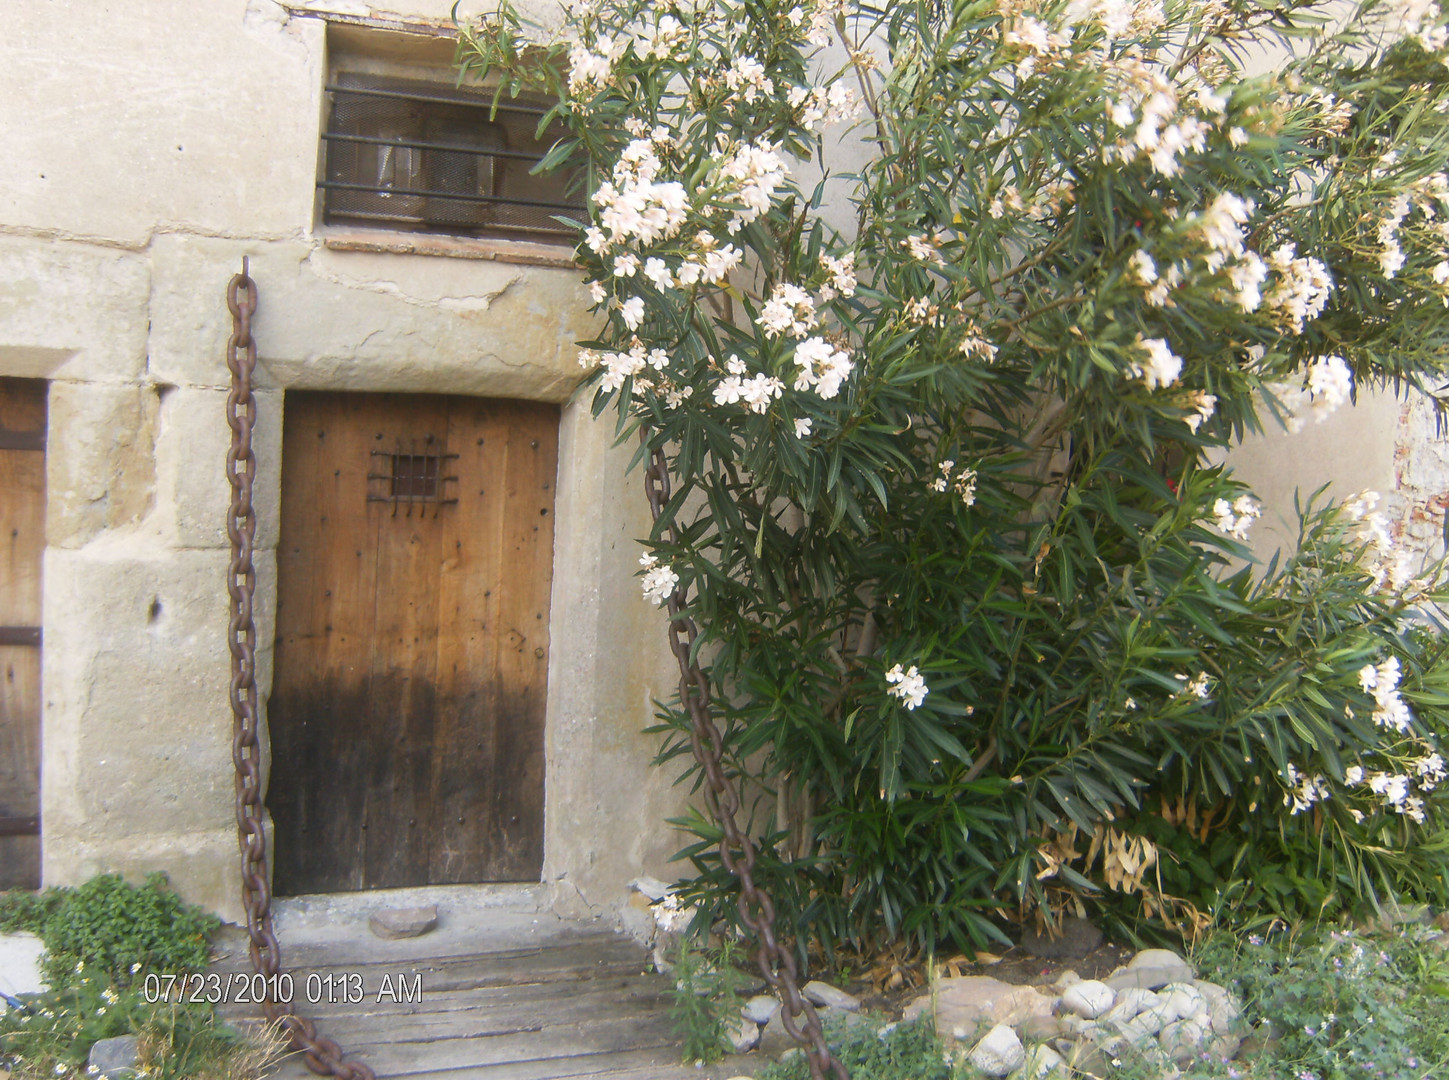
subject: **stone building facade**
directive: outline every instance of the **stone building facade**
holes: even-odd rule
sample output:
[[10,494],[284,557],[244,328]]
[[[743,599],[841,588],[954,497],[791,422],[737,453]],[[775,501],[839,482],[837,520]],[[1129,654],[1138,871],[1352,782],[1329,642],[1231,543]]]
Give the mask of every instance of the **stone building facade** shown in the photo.
[[[246,255],[260,294],[257,455],[259,680],[265,698],[273,683],[288,406],[308,393],[433,395],[558,406],[551,544],[544,635],[527,646],[547,672],[542,694],[542,882],[560,912],[607,912],[639,873],[667,876],[677,839],[663,823],[683,801],[667,775],[651,769],[653,698],[668,698],[675,682],[659,612],[643,602],[633,571],[648,514],[638,477],[624,475],[631,447],[613,447],[613,426],[570,398],[580,376],[574,342],[591,336],[587,296],[565,245],[328,224],[323,211],[321,145],[340,57],[358,69],[449,86],[451,0],[136,0],[11,0],[0,14],[0,146],[0,377],[44,389],[43,537],[33,551],[43,587],[37,644],[0,644],[6,664],[38,649],[39,684],[30,687],[40,742],[8,736],[39,763],[40,868],[45,884],[74,884],[100,871],[165,871],[184,895],[234,920],[240,918],[228,693],[226,570],[226,286]],[[1296,436],[1274,435],[1245,446],[1234,461],[1267,502],[1259,551],[1287,539],[1293,487],[1397,490],[1402,533],[1427,550],[1440,532],[1449,465],[1421,406],[1366,395],[1362,404]],[[11,685],[6,708],[25,707]]]
[[587,297],[566,245],[324,225],[319,192],[319,136],[340,54],[381,70],[451,86],[450,0],[392,0],[386,13],[349,0],[282,4],[266,0],[150,0],[129,4],[20,0],[0,12],[0,123],[7,137],[0,189],[0,377],[42,381],[47,404],[43,510],[40,745],[9,749],[39,755],[44,883],[73,884],[101,871],[165,871],[185,896],[235,920],[241,917],[228,696],[226,344],[231,327],[224,291],[246,255],[258,290],[257,578],[258,672],[264,700],[274,677],[284,413],[301,391],[435,395],[557,405],[557,464],[545,632],[530,638],[527,655],[546,658],[541,877],[561,911],[598,912],[617,904],[640,872],[666,876],[677,841],[664,823],[682,801],[667,777],[653,769],[652,699],[668,697],[675,682],[659,613],[639,595],[634,538],[648,534],[647,507],[638,476],[623,472],[632,447],[613,448],[613,424],[591,421],[588,400],[569,400],[580,375],[574,342],[592,336]]

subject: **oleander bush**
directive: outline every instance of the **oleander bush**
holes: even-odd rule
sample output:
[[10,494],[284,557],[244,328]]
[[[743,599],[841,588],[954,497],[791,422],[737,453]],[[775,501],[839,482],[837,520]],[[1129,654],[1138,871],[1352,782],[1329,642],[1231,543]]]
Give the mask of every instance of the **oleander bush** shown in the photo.
[[[1315,0],[931,0],[875,6],[836,0],[587,0],[556,26],[528,25],[508,6],[462,28],[462,77],[545,96],[569,131],[542,163],[581,175],[590,208],[576,249],[598,312],[598,334],[580,353],[596,415],[613,412],[620,437],[666,454],[674,492],[642,546],[643,593],[693,619],[732,778],[755,798],[749,824],[764,845],[758,870],[798,947],[873,949],[891,940],[969,950],[1003,938],[1006,923],[1089,909],[1137,936],[1198,934],[1217,917],[1241,923],[1360,913],[1392,898],[1446,900],[1442,739],[1449,693],[1438,569],[1409,564],[1372,492],[1337,504],[1305,496],[1298,546],[1267,565],[1252,563],[1246,541],[1261,508],[1222,460],[1247,432],[1320,420],[1368,386],[1432,393],[1449,360],[1449,107],[1444,10],[1426,0],[1342,4]],[[732,918],[736,882],[718,861],[718,830],[702,811],[679,823],[694,834],[689,895],[711,917]],[[661,702],[662,763],[693,780],[686,714]]]

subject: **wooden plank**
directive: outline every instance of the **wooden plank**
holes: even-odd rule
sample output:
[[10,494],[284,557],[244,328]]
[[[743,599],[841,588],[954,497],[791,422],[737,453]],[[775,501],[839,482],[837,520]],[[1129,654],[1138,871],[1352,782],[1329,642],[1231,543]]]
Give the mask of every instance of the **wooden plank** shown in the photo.
[[[366,778],[368,835],[363,887],[372,888],[429,884],[432,852],[439,846],[432,797],[434,766],[448,759],[452,748],[438,730],[440,705],[437,692],[438,572],[443,524],[439,515],[451,515],[453,506],[368,503],[369,532],[377,536],[377,568],[372,655],[372,694],[369,729],[358,734],[370,744],[369,772]],[[377,395],[369,402],[377,431],[384,435],[373,446],[384,455],[435,456],[446,454],[447,398],[427,395]],[[376,473],[391,473],[393,458],[373,457]],[[391,491],[391,484],[385,481],[373,489]]]
[[349,1049],[384,1072],[397,1072],[417,1065],[425,1051],[430,1069],[488,1066],[619,1052],[658,1049],[673,1046],[675,1039],[668,1015],[646,1015],[548,1026],[541,1030],[477,1039],[452,1039],[422,1047],[395,1044],[380,1026],[366,1042],[354,1042]]
[[[9,630],[0,639],[0,817],[13,823],[0,838],[0,889],[40,887],[40,735],[41,694],[40,675],[41,569],[44,547],[45,457],[26,449],[0,449],[0,624]],[[43,449],[46,424],[46,384],[40,380],[0,379],[0,430],[22,434]],[[15,822],[36,822],[22,834]]]
[[507,505],[502,524],[502,580],[517,586],[504,591],[498,614],[499,645],[498,680],[502,702],[495,727],[494,753],[496,765],[514,779],[510,793],[495,806],[495,816],[502,823],[502,841],[517,870],[537,879],[543,859],[544,721],[546,699],[553,544],[553,487],[557,474],[558,408],[535,403],[509,402],[504,409],[508,431]]
[[368,533],[367,474],[374,440],[362,396],[293,392],[285,399],[277,631],[274,690],[269,706],[273,766],[268,800],[276,825],[275,882],[280,894],[362,888],[364,871],[367,747],[357,735],[370,727],[373,622],[375,614],[376,544]]
[[[708,1070],[698,1070],[678,1064],[678,1054],[670,1049],[645,1049],[481,1066],[435,1067],[424,1057],[395,1070],[378,1072],[380,1077],[413,1080],[570,1080],[577,1077],[605,1077],[623,1080],[704,1080],[738,1074]],[[285,1061],[270,1080],[300,1080],[313,1077],[297,1055]],[[369,1060],[367,1055],[359,1055],[358,1060]]]
[[[449,809],[443,828],[452,828],[473,815],[486,823],[479,840],[485,880],[539,880],[542,863],[544,756],[543,730],[548,652],[548,603],[551,592],[553,485],[557,470],[558,408],[534,403],[455,399],[450,416],[450,443],[458,447],[460,511],[445,545],[452,558],[444,563],[443,595],[448,598],[447,619],[455,633],[440,639],[439,669],[468,753],[475,757],[477,782],[472,788],[440,786],[440,803]],[[487,672],[487,681],[480,686],[472,672]]]

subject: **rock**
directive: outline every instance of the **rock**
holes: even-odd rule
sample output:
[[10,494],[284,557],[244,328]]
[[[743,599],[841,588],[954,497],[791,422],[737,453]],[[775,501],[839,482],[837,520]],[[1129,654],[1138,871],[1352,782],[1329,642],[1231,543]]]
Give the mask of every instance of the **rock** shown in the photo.
[[1208,1033],[1205,1025],[1193,1019],[1184,1019],[1170,1023],[1162,1029],[1158,1041],[1164,1053],[1177,1065],[1185,1065],[1198,1055]]
[[633,892],[620,912],[620,918],[623,929],[631,938],[640,944],[646,946],[652,942],[656,925],[648,898],[639,892]]
[[672,887],[659,879],[643,876],[632,880],[631,888],[648,899],[651,903],[661,901],[673,892]]
[[1027,1048],[1026,1061],[1021,1070],[1022,1080],[1043,1080],[1053,1074],[1065,1075],[1068,1067],[1064,1058],[1050,1046],[1043,1044]]
[[1015,1031],[1008,1025],[999,1023],[990,1030],[972,1049],[968,1055],[969,1062],[980,1071],[990,1077],[1004,1077],[1024,1065],[1026,1061],[1026,1051]]
[[1104,981],[1116,991],[1132,987],[1154,990],[1172,983],[1191,983],[1196,975],[1190,965],[1175,953],[1165,949],[1147,949],[1140,952],[1123,968],[1117,969]]
[[1238,1035],[1214,1035],[1208,1045],[1207,1052],[1215,1059],[1222,1062],[1232,1061],[1238,1056],[1243,1040]]
[[730,1025],[727,1031],[727,1036],[733,1048],[735,1053],[744,1053],[755,1048],[761,1042],[761,1030],[758,1024],[746,1017],[742,1017],[737,1023]]
[[819,981],[811,981],[802,988],[803,995],[816,1005],[842,1009],[851,1012],[857,1012],[860,1008],[860,1000],[854,996],[829,984]]
[[781,1007],[780,1002],[772,996],[761,995],[750,998],[742,1007],[742,1015],[755,1023],[761,1025],[768,1024]]
[[1063,1019],[1055,1016],[1032,1016],[1023,1021],[1018,1027],[1019,1033],[1024,1040],[1031,1042],[1048,1042],[1067,1033],[1068,1028]]
[[1145,1010],[1130,1020],[1115,1025],[1116,1031],[1124,1038],[1134,1045],[1139,1047],[1156,1040],[1158,1034],[1165,1026],[1163,1014],[1157,1010]]
[[1268,1021],[1262,1021],[1245,1037],[1241,1039],[1237,1058],[1254,1058],[1272,1053],[1278,1046],[1281,1040],[1279,1035]]
[[1081,976],[1074,970],[1068,969],[1061,972],[1051,986],[1059,991],[1063,991],[1068,987],[1082,980]]
[[1201,981],[1194,986],[1204,998],[1207,1004],[1211,1031],[1218,1036],[1234,1036],[1241,1035],[1241,1009],[1228,990],[1216,984]]
[[1106,1077],[1112,1071],[1108,1057],[1097,1045],[1090,1041],[1072,1042],[1060,1039],[1054,1046],[1062,1055],[1067,1065],[1076,1074],[1088,1077]]
[[1188,974],[1184,975],[1183,969],[1175,967],[1146,967],[1135,969],[1118,969],[1103,980],[1108,986],[1118,991],[1133,988],[1155,990],[1175,982],[1189,981],[1191,977],[1191,969],[1187,969]]
[[[783,1009],[777,1009],[774,1014],[761,1030],[758,1046],[760,1053],[772,1058],[776,1058],[799,1045],[783,1028]],[[797,1016],[797,1027],[801,1026],[803,1018]]]
[[1160,997],[1152,991],[1136,987],[1129,987],[1118,993],[1115,1004],[1101,1018],[1104,1023],[1115,1024],[1127,1022],[1145,1010],[1159,1008],[1162,1003]]
[[369,917],[369,927],[375,936],[386,939],[400,939],[420,936],[435,928],[439,912],[435,904],[421,907],[386,909],[372,913]]
[[139,1059],[138,1038],[134,1035],[125,1035],[100,1040],[93,1044],[88,1059],[89,1066],[99,1077],[114,1080],[136,1076]]
[[1062,1006],[1076,1015],[1090,1020],[1103,1016],[1116,1002],[1116,993],[1102,982],[1095,980],[1081,980],[1066,988],[1061,997]]
[[42,993],[47,988],[40,972],[40,959],[45,950],[44,944],[39,937],[30,933],[18,932],[0,934],[0,973],[4,974],[0,989],[11,995]]
[[1034,928],[1023,933],[1020,945],[1028,955],[1046,959],[1081,959],[1099,947],[1104,939],[1102,931],[1086,920],[1074,917],[1066,917],[1059,921],[1060,936],[1038,935]]
[[1170,1021],[1192,1019],[1201,1017],[1206,1018],[1209,1012],[1208,999],[1191,983],[1173,983],[1163,987],[1159,994],[1163,999],[1164,1009],[1172,1015]]
[[[986,976],[965,976],[940,980],[935,989],[936,1022],[938,1031],[949,1031],[956,1027],[970,1028],[983,1022],[1018,1025],[1033,1016],[1051,1016],[1053,999],[1028,986],[1015,986]],[[904,1010],[903,1020],[910,1021],[932,1010],[932,994],[928,992],[909,1004]]]

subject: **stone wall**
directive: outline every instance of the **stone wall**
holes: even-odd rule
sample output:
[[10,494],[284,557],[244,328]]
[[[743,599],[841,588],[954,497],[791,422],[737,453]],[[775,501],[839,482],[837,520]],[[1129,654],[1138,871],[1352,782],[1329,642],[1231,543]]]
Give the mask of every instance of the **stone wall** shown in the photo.
[[[581,278],[551,249],[486,241],[434,242],[393,233],[382,247],[314,224],[314,187],[330,24],[356,28],[409,27],[424,35],[387,41],[402,54],[447,20],[451,0],[396,0],[380,15],[361,2],[280,5],[269,0],[143,0],[127,5],[22,0],[0,13],[0,122],[7,150],[0,173],[0,375],[49,379],[47,545],[44,567],[44,882],[72,884],[100,871],[166,871],[185,896],[235,920],[241,918],[227,691],[225,342],[230,331],[224,288],[247,255],[260,293],[257,456],[259,684],[270,686],[275,602],[282,411],[287,388],[458,393],[567,402],[579,376],[573,342],[592,335]],[[612,449],[612,424],[591,422],[586,399],[563,409],[551,626],[545,872],[559,904],[574,912],[601,912],[623,901],[626,882],[642,872],[667,876],[677,840],[663,823],[682,803],[667,777],[652,771],[651,697],[668,696],[675,682],[660,614],[639,595],[634,538],[648,533],[641,478],[623,476],[630,448]]]

